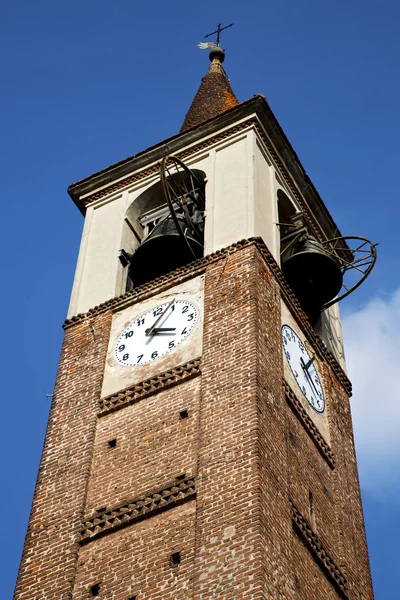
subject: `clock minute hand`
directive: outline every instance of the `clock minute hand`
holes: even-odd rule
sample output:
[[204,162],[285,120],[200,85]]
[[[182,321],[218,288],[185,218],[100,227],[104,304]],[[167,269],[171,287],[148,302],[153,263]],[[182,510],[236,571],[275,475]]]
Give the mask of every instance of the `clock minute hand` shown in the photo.
[[173,298],[168,304],[164,311],[161,314],[157,319],[151,328],[147,329],[144,333],[148,336],[152,335],[154,330],[159,322],[160,322],[162,318],[175,301],[175,298]]
[[152,335],[156,335],[160,333],[165,333],[172,332],[176,331],[176,328],[158,327],[153,327]]

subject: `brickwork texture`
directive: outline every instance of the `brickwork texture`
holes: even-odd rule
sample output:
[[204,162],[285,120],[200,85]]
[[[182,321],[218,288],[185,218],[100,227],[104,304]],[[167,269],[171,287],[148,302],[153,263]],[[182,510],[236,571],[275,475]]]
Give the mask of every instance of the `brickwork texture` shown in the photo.
[[[256,242],[238,245],[205,264],[203,355],[186,370],[154,380],[158,383],[149,392],[147,384],[102,400],[100,394],[113,309],[112,303],[67,325],[49,423],[14,600],[85,600],[96,596],[105,600],[295,600],[373,599],[354,447],[347,384],[330,359],[320,361],[328,407],[330,445],[306,418],[283,384],[283,357],[281,341],[281,312],[282,284],[267,254]],[[294,304],[290,307],[300,325],[304,317]]]

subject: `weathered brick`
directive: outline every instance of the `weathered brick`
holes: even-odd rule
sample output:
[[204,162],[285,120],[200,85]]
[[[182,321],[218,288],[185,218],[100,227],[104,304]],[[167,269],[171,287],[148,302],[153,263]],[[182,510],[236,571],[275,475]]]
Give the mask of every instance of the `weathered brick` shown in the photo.
[[[140,292],[109,303],[67,324],[49,423],[15,595],[15,600],[82,600],[90,597],[90,587],[99,585],[99,598],[123,600],[136,596],[138,600],[262,600],[328,600],[342,598],[373,600],[354,448],[348,394],[350,387],[345,375],[313,333],[262,242],[255,240],[237,245],[161,280],[163,293],[181,277],[197,276],[200,268],[205,272],[203,354],[193,368],[164,386],[162,372],[151,394],[139,385],[106,399],[100,397],[112,312],[123,309],[121,302],[141,302]],[[301,410],[292,407],[286,398],[280,328],[282,298],[319,353],[328,407],[330,443],[307,420]],[[310,491],[314,514],[310,515]],[[155,281],[153,294],[161,289]]]

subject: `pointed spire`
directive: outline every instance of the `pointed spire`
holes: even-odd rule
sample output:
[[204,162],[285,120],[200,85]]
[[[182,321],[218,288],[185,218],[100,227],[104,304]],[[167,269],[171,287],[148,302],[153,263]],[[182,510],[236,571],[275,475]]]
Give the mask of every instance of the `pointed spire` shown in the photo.
[[226,111],[238,105],[238,101],[232,89],[222,64],[225,57],[224,51],[220,47],[215,47],[210,50],[209,56],[211,63],[207,73],[203,79],[188,111],[180,131],[183,132],[225,112]]

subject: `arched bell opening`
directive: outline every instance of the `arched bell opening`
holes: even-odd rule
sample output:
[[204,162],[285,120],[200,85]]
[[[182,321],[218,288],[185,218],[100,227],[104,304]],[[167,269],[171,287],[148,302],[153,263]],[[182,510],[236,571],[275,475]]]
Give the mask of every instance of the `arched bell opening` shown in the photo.
[[282,240],[287,233],[293,229],[293,224],[292,219],[297,212],[298,212],[296,207],[286,194],[284,193],[282,189],[279,189],[277,193],[278,219],[279,223],[278,225],[280,234],[281,246],[282,250]]
[[131,204],[126,214],[126,220],[136,237],[135,250],[126,258],[127,276],[127,291],[203,256],[204,250],[204,233],[205,173],[197,169],[190,170],[178,160],[170,157],[169,163],[162,162],[160,180],[146,190]]

